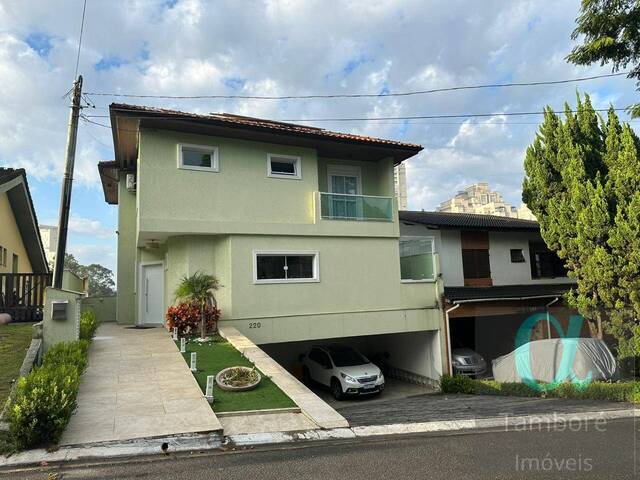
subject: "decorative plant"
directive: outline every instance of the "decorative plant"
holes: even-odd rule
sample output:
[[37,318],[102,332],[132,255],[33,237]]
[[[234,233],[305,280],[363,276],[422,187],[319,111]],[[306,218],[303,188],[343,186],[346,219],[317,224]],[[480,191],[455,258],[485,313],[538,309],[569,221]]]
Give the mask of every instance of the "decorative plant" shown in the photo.
[[[196,272],[190,276],[183,277],[175,292],[175,296],[177,300],[187,300],[198,304],[200,308],[200,334],[201,338],[206,338],[205,309],[208,304],[216,308],[217,304],[213,292],[219,289],[221,285],[215,276],[199,272]],[[217,330],[217,321],[213,326],[214,334]]]
[[[166,316],[168,330],[172,330],[176,326],[179,335],[190,335],[198,331],[200,326],[201,312],[200,305],[196,302],[191,301],[189,302],[182,302],[175,306],[171,306],[168,310]],[[212,330],[220,316],[220,311],[215,307],[206,304],[204,311],[205,327],[207,331]]]

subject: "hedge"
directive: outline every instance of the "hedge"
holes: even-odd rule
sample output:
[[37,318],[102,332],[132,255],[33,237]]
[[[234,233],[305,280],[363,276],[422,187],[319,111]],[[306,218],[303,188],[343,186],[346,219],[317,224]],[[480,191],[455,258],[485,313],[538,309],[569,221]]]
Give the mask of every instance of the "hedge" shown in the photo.
[[[19,379],[8,414],[10,436],[15,448],[20,449],[56,444],[62,435],[76,407],[76,399],[80,382],[80,377],[87,365],[87,353],[91,337],[72,342],[62,342],[51,347],[44,356],[42,366],[35,369],[28,375]],[[87,316],[85,333],[93,335],[95,319]]]
[[640,382],[633,381],[609,382],[596,381],[589,384],[584,388],[579,389],[572,383],[564,383],[555,388],[544,392],[533,389],[522,383],[502,383],[492,380],[478,380],[462,375],[451,376],[443,375],[441,379],[441,388],[443,393],[494,395],[530,397],[561,398],[600,400],[640,403]]
[[83,312],[82,312],[80,320],[79,337],[82,340],[86,340],[90,341],[93,337],[99,325],[95,312],[92,310],[88,310]]

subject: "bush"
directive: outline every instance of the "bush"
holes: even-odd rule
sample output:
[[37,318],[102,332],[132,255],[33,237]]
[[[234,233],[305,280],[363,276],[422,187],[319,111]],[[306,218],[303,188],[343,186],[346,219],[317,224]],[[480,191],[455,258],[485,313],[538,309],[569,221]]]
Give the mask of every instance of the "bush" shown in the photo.
[[472,394],[532,397],[568,398],[640,403],[640,382],[630,381],[617,382],[613,383],[598,381],[592,382],[582,389],[578,389],[574,384],[567,382],[545,392],[533,389],[522,383],[502,383],[492,380],[475,380],[469,377],[460,375],[453,376],[443,375],[441,379],[441,388],[443,393],[454,394]]
[[87,363],[87,352],[90,342],[86,339],[73,342],[62,342],[50,347],[44,356],[43,361],[43,365],[50,367],[69,365],[75,367],[80,375],[85,370]]
[[[191,302],[184,302],[169,308],[166,316],[167,326],[170,330],[177,326],[179,335],[193,335],[198,334],[200,326],[200,307],[197,303]],[[209,331],[214,327],[220,316],[220,310],[212,306],[206,306],[204,311],[205,315],[205,328]]]
[[61,365],[49,366],[45,365],[19,380],[11,407],[8,414],[11,434],[17,447],[21,449],[58,442],[76,406],[76,397],[79,385],[79,371],[74,365]]
[[81,340],[73,342],[62,342],[51,347],[44,356],[43,365],[20,379],[17,385],[8,414],[11,438],[18,449],[57,443],[76,407],[76,398],[80,381],[80,376],[87,364],[87,351],[90,344],[90,340]]
[[92,340],[95,333],[99,325],[95,312],[92,310],[87,310],[81,313],[80,321],[79,338],[82,340]]

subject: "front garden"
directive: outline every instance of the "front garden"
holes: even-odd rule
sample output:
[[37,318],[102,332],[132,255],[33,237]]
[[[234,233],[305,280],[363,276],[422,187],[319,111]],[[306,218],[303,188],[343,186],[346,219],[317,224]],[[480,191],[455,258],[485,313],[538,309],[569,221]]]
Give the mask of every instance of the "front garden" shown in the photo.
[[[214,384],[214,400],[211,406],[215,413],[273,409],[295,407],[295,403],[266,376],[260,371],[261,379],[257,387],[248,391],[227,391]],[[207,375],[217,375],[222,369],[230,367],[241,366],[253,368],[253,364],[229,343],[220,337],[214,336],[211,341],[202,343],[194,339],[186,342],[186,352],[182,354],[188,364],[190,364],[191,353],[196,351],[197,359],[197,371],[193,373],[202,391],[206,392]]]
[[0,410],[2,410],[14,382],[18,376],[20,368],[25,357],[26,352],[31,342],[33,330],[32,324],[24,324],[14,325],[10,324],[0,326]]

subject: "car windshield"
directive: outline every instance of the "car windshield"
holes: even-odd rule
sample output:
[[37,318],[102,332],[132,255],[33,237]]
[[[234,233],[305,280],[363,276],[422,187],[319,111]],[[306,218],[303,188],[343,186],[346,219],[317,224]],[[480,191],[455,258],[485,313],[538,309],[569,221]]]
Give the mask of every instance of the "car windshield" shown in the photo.
[[355,366],[369,363],[367,359],[355,350],[348,348],[335,348],[330,350],[331,357],[336,367],[342,367]]

